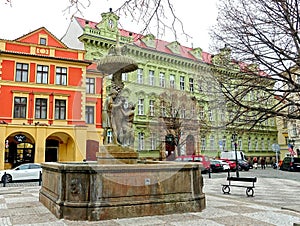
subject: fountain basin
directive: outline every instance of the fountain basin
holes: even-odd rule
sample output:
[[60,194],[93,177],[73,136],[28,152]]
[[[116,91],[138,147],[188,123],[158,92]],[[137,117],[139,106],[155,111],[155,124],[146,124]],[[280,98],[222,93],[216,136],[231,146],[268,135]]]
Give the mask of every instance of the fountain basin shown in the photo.
[[58,218],[62,218],[72,220],[87,220],[92,221],[121,218],[126,218],[189,212],[198,212],[203,210],[206,204],[205,199],[205,195],[202,191],[203,183],[201,172],[200,164],[192,163],[157,162],[130,164],[105,164],[101,165],[95,162],[84,162],[80,163],[42,163],[43,172],[42,176],[43,181],[39,196],[39,200]]

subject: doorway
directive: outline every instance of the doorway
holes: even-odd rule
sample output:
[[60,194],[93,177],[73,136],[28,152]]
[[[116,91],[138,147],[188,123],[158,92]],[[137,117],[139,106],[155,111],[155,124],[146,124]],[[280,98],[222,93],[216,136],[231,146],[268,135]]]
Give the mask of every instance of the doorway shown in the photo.
[[45,162],[57,162],[58,160],[58,155],[59,141],[55,140],[46,140],[45,157]]

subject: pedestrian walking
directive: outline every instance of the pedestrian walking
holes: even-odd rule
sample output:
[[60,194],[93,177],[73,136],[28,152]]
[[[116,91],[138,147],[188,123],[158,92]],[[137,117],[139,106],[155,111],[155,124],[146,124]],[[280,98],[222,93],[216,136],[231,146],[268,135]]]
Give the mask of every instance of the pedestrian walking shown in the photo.
[[257,169],[258,165],[258,160],[255,156],[253,159],[253,165],[254,169]]
[[261,161],[261,167],[262,169],[266,169],[266,163],[265,158],[262,158]]

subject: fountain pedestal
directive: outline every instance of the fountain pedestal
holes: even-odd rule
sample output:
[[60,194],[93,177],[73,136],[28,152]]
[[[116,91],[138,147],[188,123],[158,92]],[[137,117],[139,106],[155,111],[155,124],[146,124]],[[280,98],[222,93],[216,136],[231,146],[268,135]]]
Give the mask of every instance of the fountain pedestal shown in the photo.
[[121,218],[125,218],[191,212],[197,212],[205,209],[205,195],[202,191],[203,181],[199,164],[189,163],[186,164],[169,162],[162,163],[156,162],[149,164],[142,163],[134,164],[103,164],[85,162],[85,163],[42,163],[43,173],[43,181],[39,198],[42,203],[58,218],[62,218],[72,220],[88,220],[92,221]]

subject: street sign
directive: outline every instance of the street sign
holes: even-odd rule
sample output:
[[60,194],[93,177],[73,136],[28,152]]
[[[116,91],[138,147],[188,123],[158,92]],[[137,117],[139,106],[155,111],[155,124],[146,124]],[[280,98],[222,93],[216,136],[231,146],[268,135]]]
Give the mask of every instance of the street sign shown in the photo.
[[274,144],[276,143],[272,144],[272,150],[275,152],[280,152],[280,148],[279,144]]

